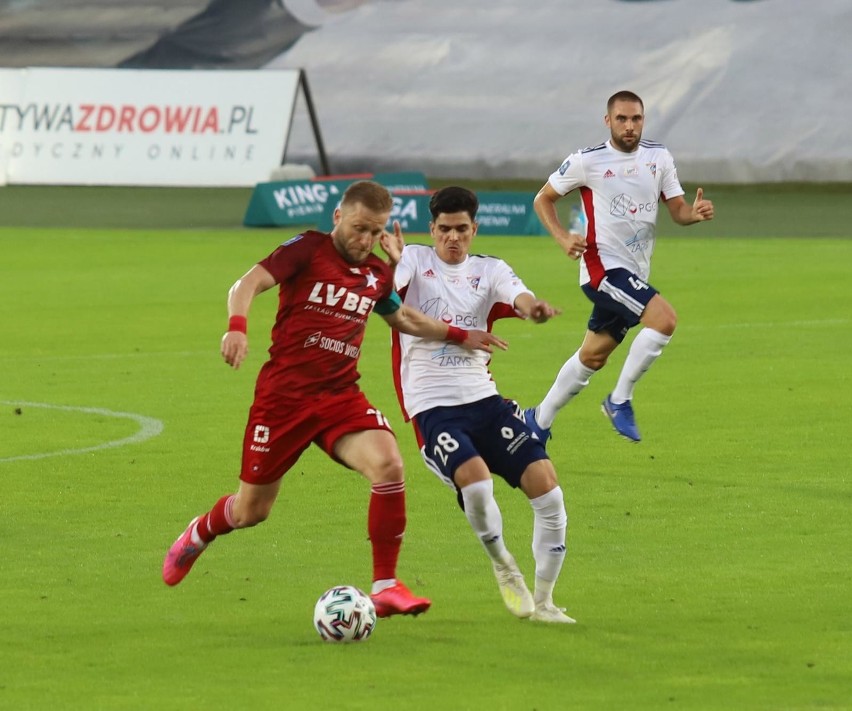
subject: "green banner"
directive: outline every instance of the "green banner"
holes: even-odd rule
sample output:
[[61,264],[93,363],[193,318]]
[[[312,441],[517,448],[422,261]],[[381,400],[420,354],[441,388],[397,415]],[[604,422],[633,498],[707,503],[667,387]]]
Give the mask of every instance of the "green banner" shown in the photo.
[[[543,235],[548,234],[532,208],[534,194],[518,192],[477,192],[480,204],[477,215],[478,235]],[[394,220],[399,221],[404,233],[419,234],[428,234],[431,217],[429,210],[431,191],[393,191],[394,206],[388,225],[390,231]],[[339,201],[328,200],[317,226],[318,230],[328,232],[333,228],[333,213]]]
[[[387,226],[390,231],[394,221],[399,221],[404,233],[428,233],[430,220],[429,203],[431,196],[431,190],[417,190],[391,191],[393,195],[393,208]],[[329,233],[333,227],[333,213],[339,204],[339,200],[333,201],[326,202],[325,208],[317,224],[317,229]]]
[[317,177],[313,179],[260,183],[255,186],[242,223],[248,226],[310,225],[319,223],[327,204],[336,205],[347,187],[358,180],[370,179],[384,185],[390,190],[428,190],[425,177],[421,172],[406,172],[366,174]]
[[533,207],[534,194],[519,192],[479,192],[478,196],[480,201],[479,209],[477,214],[478,234],[487,235],[544,235],[548,234],[535,213]]

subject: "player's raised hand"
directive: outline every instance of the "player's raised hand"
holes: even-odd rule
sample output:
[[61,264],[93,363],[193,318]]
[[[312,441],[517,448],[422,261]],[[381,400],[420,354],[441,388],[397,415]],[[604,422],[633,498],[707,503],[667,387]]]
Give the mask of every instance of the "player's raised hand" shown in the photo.
[[481,350],[491,353],[494,346],[502,350],[507,350],[508,346],[507,342],[486,331],[473,329],[465,331],[466,338],[460,345],[469,350]]
[[703,188],[698,187],[692,208],[693,218],[697,221],[703,221],[712,220],[714,216],[714,207],[712,201],[704,199],[703,194]]
[[393,236],[385,230],[380,239],[380,245],[382,249],[388,257],[388,263],[392,268],[396,266],[400,260],[405,243],[401,227],[399,221],[395,220],[393,224]]
[[221,353],[226,363],[237,370],[248,354],[248,344],[246,334],[238,331],[228,331],[223,337],[221,343]]

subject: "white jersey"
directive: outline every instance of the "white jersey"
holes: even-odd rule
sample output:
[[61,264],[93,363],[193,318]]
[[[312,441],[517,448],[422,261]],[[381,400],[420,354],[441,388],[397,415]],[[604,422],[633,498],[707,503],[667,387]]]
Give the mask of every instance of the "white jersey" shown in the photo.
[[[513,306],[517,296],[530,291],[503,260],[491,256],[469,255],[462,264],[453,265],[443,262],[431,246],[412,244],[404,246],[402,257],[395,271],[394,284],[404,303],[436,319],[457,327],[490,331],[494,319],[517,316]],[[394,376],[398,395],[407,419],[433,407],[469,404],[498,393],[488,368],[490,355],[483,351],[469,351],[457,343],[427,340],[392,331]]]
[[597,288],[607,269],[625,268],[646,281],[650,274],[650,262],[655,243],[656,223],[660,197],[665,201],[685,193],[678,179],[673,157],[664,145],[641,139],[637,151],[626,153],[615,149],[610,141],[569,155],[558,169],[549,176],[548,183],[562,196],[580,187],[582,205],[587,219],[586,238],[588,246],[581,261],[580,282]]

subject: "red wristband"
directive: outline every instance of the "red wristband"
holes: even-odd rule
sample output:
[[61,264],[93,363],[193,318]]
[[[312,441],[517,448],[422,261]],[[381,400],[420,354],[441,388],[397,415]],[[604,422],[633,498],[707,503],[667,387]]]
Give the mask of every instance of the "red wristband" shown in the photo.
[[229,332],[234,331],[246,334],[247,332],[247,317],[236,315],[229,318],[228,329]]
[[462,344],[466,340],[468,332],[464,329],[457,327],[453,326],[449,326],[448,331],[446,335],[445,340],[454,342]]

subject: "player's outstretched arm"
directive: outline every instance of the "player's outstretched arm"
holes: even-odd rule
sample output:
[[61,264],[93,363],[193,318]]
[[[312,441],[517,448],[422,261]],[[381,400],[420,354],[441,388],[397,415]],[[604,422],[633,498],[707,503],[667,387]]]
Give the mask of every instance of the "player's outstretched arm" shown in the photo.
[[430,340],[443,340],[455,342],[469,350],[481,350],[491,353],[495,347],[505,351],[509,345],[503,340],[486,331],[478,330],[468,330],[451,326],[430,317],[404,304],[399,309],[390,314],[382,315],[389,325],[400,332]]
[[259,265],[255,265],[251,270],[233,284],[228,293],[228,303],[229,326],[221,341],[221,353],[226,363],[237,370],[248,354],[247,325],[247,318],[254,297],[275,285],[275,280],[267,270]]

